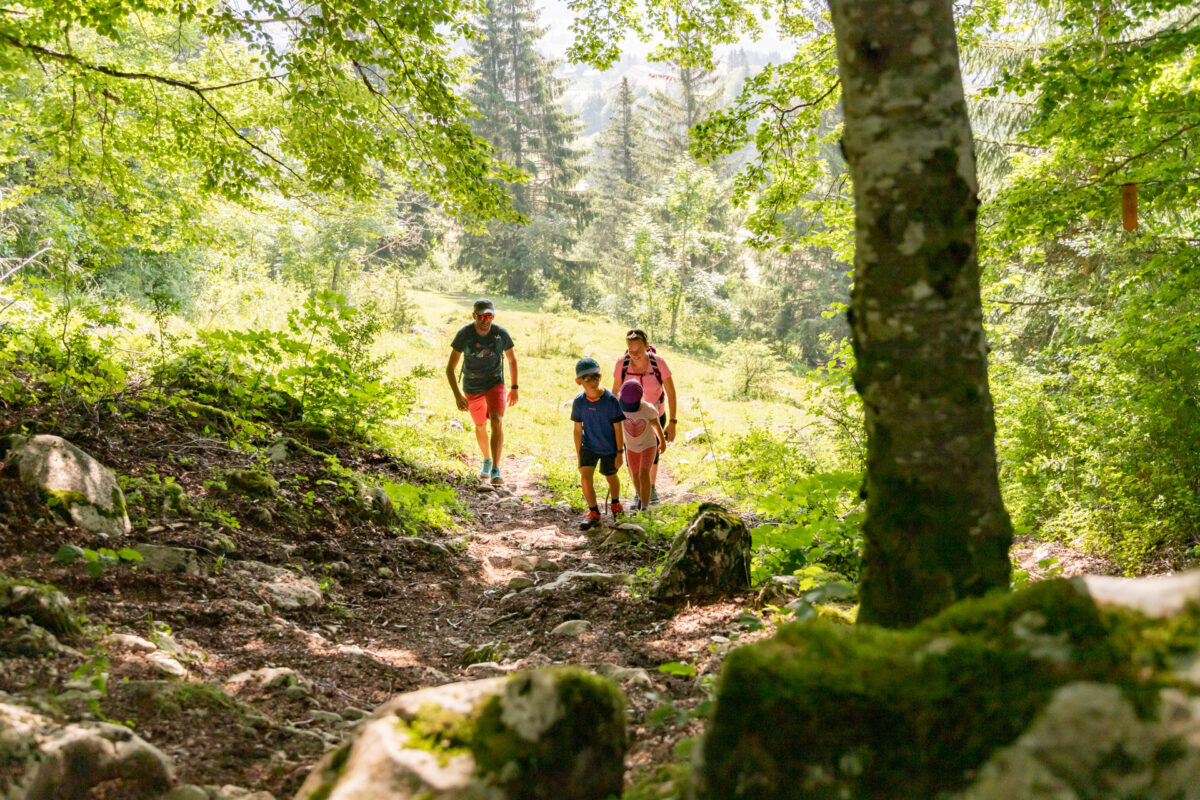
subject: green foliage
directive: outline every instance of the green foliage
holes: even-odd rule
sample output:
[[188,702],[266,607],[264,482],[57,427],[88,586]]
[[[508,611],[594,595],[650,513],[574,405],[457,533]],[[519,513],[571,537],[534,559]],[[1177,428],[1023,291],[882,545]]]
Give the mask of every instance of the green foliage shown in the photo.
[[781,490],[763,495],[758,501],[758,511],[774,521],[755,528],[752,534],[756,554],[751,568],[756,581],[761,581],[773,574],[789,574],[807,565],[821,564],[854,580],[858,577],[864,511],[857,494],[863,479],[859,472],[817,474],[793,480]]
[[[0,163],[38,152],[38,177],[29,186],[51,186],[65,179],[133,205],[127,218],[169,216],[198,193],[210,193],[251,204],[261,186],[276,186],[289,195],[305,188],[364,195],[377,186],[383,167],[435,195],[454,211],[481,217],[511,214],[511,207],[494,178],[509,174],[491,160],[488,146],[468,130],[469,105],[454,93],[465,74],[465,60],[451,52],[453,39],[470,29],[466,16],[472,5],[453,0],[415,4],[394,0],[372,3],[324,2],[316,13],[297,16],[268,0],[252,0],[237,7],[153,1],[134,6],[108,3],[42,4],[0,11],[0,131]],[[175,202],[156,207],[160,185],[176,190]]]
[[380,485],[391,499],[402,526],[408,531],[415,533],[428,529],[445,529],[451,525],[455,514],[461,512],[461,504],[457,494],[451,486],[440,484],[417,485],[383,480]]
[[93,578],[98,577],[108,569],[122,563],[135,564],[143,560],[141,554],[130,548],[123,548],[116,550],[109,548],[99,548],[95,550],[64,543],[54,555],[54,561],[65,565],[69,565],[82,558],[87,574]]
[[734,400],[766,399],[774,396],[780,387],[783,366],[769,345],[763,342],[740,339],[727,346],[722,357],[732,370],[726,391],[728,398]]
[[296,397],[306,421],[356,433],[406,413],[415,398],[409,381],[383,378],[383,370],[388,358],[371,356],[370,347],[382,325],[375,310],[352,307],[343,296],[323,290],[310,296],[301,308],[288,313],[287,331],[214,331],[202,335],[202,342],[241,361],[237,368],[257,373],[247,392],[263,387],[276,388]]

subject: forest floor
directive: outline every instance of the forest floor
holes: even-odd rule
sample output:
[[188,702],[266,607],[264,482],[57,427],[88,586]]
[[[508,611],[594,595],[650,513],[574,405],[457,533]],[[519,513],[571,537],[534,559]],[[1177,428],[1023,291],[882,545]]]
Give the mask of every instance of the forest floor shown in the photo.
[[[674,744],[700,730],[694,711],[710,691],[712,675],[731,644],[768,635],[772,625],[746,624],[754,596],[675,608],[643,596],[665,544],[600,548],[609,529],[581,533],[578,514],[548,495],[529,457],[505,458],[506,485],[495,489],[426,470],[361,446],[317,444],[367,481],[380,478],[416,483],[455,481],[461,504],[454,524],[413,537],[356,512],[325,460],[311,450],[278,462],[206,432],[185,414],[132,404],[116,412],[68,413],[48,405],[0,412],[0,434],[27,428],[62,435],[120,475],[138,479],[148,506],[151,486],[178,483],[186,503],[149,514],[121,541],[101,538],[56,519],[36,491],[23,488],[12,475],[0,475],[0,575],[52,584],[78,603],[89,621],[89,637],[53,657],[0,656],[0,691],[15,695],[64,721],[99,718],[122,723],[172,757],[180,782],[267,790],[277,798],[291,797],[320,756],[357,724],[356,720],[396,693],[547,664],[582,664],[619,679],[629,698],[629,771],[670,760]],[[198,564],[189,574],[165,574],[119,562],[91,578],[80,563],[63,565],[52,558],[61,545],[118,548],[145,542],[193,550]],[[272,496],[257,498],[230,492],[212,477],[248,466],[268,470],[280,485]],[[286,610],[271,600],[264,586],[308,575],[322,587],[320,604]],[[571,571],[632,576],[632,581],[558,580]],[[591,629],[574,635],[552,632],[569,620],[587,620]],[[695,675],[666,674],[657,667],[674,661],[695,666]],[[279,667],[295,670],[272,684],[265,672],[245,678],[248,671]],[[659,480],[665,502],[696,499],[675,497],[666,471]],[[97,789],[92,797],[120,797],[119,786]],[[532,581],[534,587],[513,593],[512,579]],[[107,674],[103,692],[93,679]]]

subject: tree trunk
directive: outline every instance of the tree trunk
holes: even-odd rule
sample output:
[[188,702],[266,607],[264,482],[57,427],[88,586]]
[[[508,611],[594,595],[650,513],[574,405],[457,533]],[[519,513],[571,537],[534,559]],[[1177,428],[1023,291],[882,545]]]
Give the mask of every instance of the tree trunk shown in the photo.
[[853,379],[864,404],[868,442],[864,558],[859,621],[895,627],[911,626],[962,598],[1009,586],[1011,525],[1001,499],[994,448],[994,414],[987,378],[987,347],[983,331],[976,246],[977,187],[973,147],[958,62],[951,0],[831,0],[845,113],[844,151],[853,178],[856,215],[855,275],[849,317],[857,364]]

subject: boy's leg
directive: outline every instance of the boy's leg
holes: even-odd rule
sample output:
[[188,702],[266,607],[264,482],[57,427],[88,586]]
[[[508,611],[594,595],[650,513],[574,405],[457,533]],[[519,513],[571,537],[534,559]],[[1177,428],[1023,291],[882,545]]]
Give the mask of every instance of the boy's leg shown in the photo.
[[579,470],[581,478],[581,486],[585,501],[589,508],[596,508],[597,502],[594,486],[593,475],[595,467],[585,467],[581,466]]
[[608,486],[610,499],[614,501],[618,500],[620,496],[620,490],[619,471],[614,471],[613,474],[605,476]]

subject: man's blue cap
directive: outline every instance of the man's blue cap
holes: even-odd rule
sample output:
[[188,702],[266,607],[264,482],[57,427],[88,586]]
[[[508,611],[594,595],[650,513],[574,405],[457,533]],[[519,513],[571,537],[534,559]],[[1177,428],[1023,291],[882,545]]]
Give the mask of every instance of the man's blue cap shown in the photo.
[[601,374],[601,367],[596,359],[589,357],[585,357],[578,360],[576,364],[576,377],[578,378],[592,374]]

